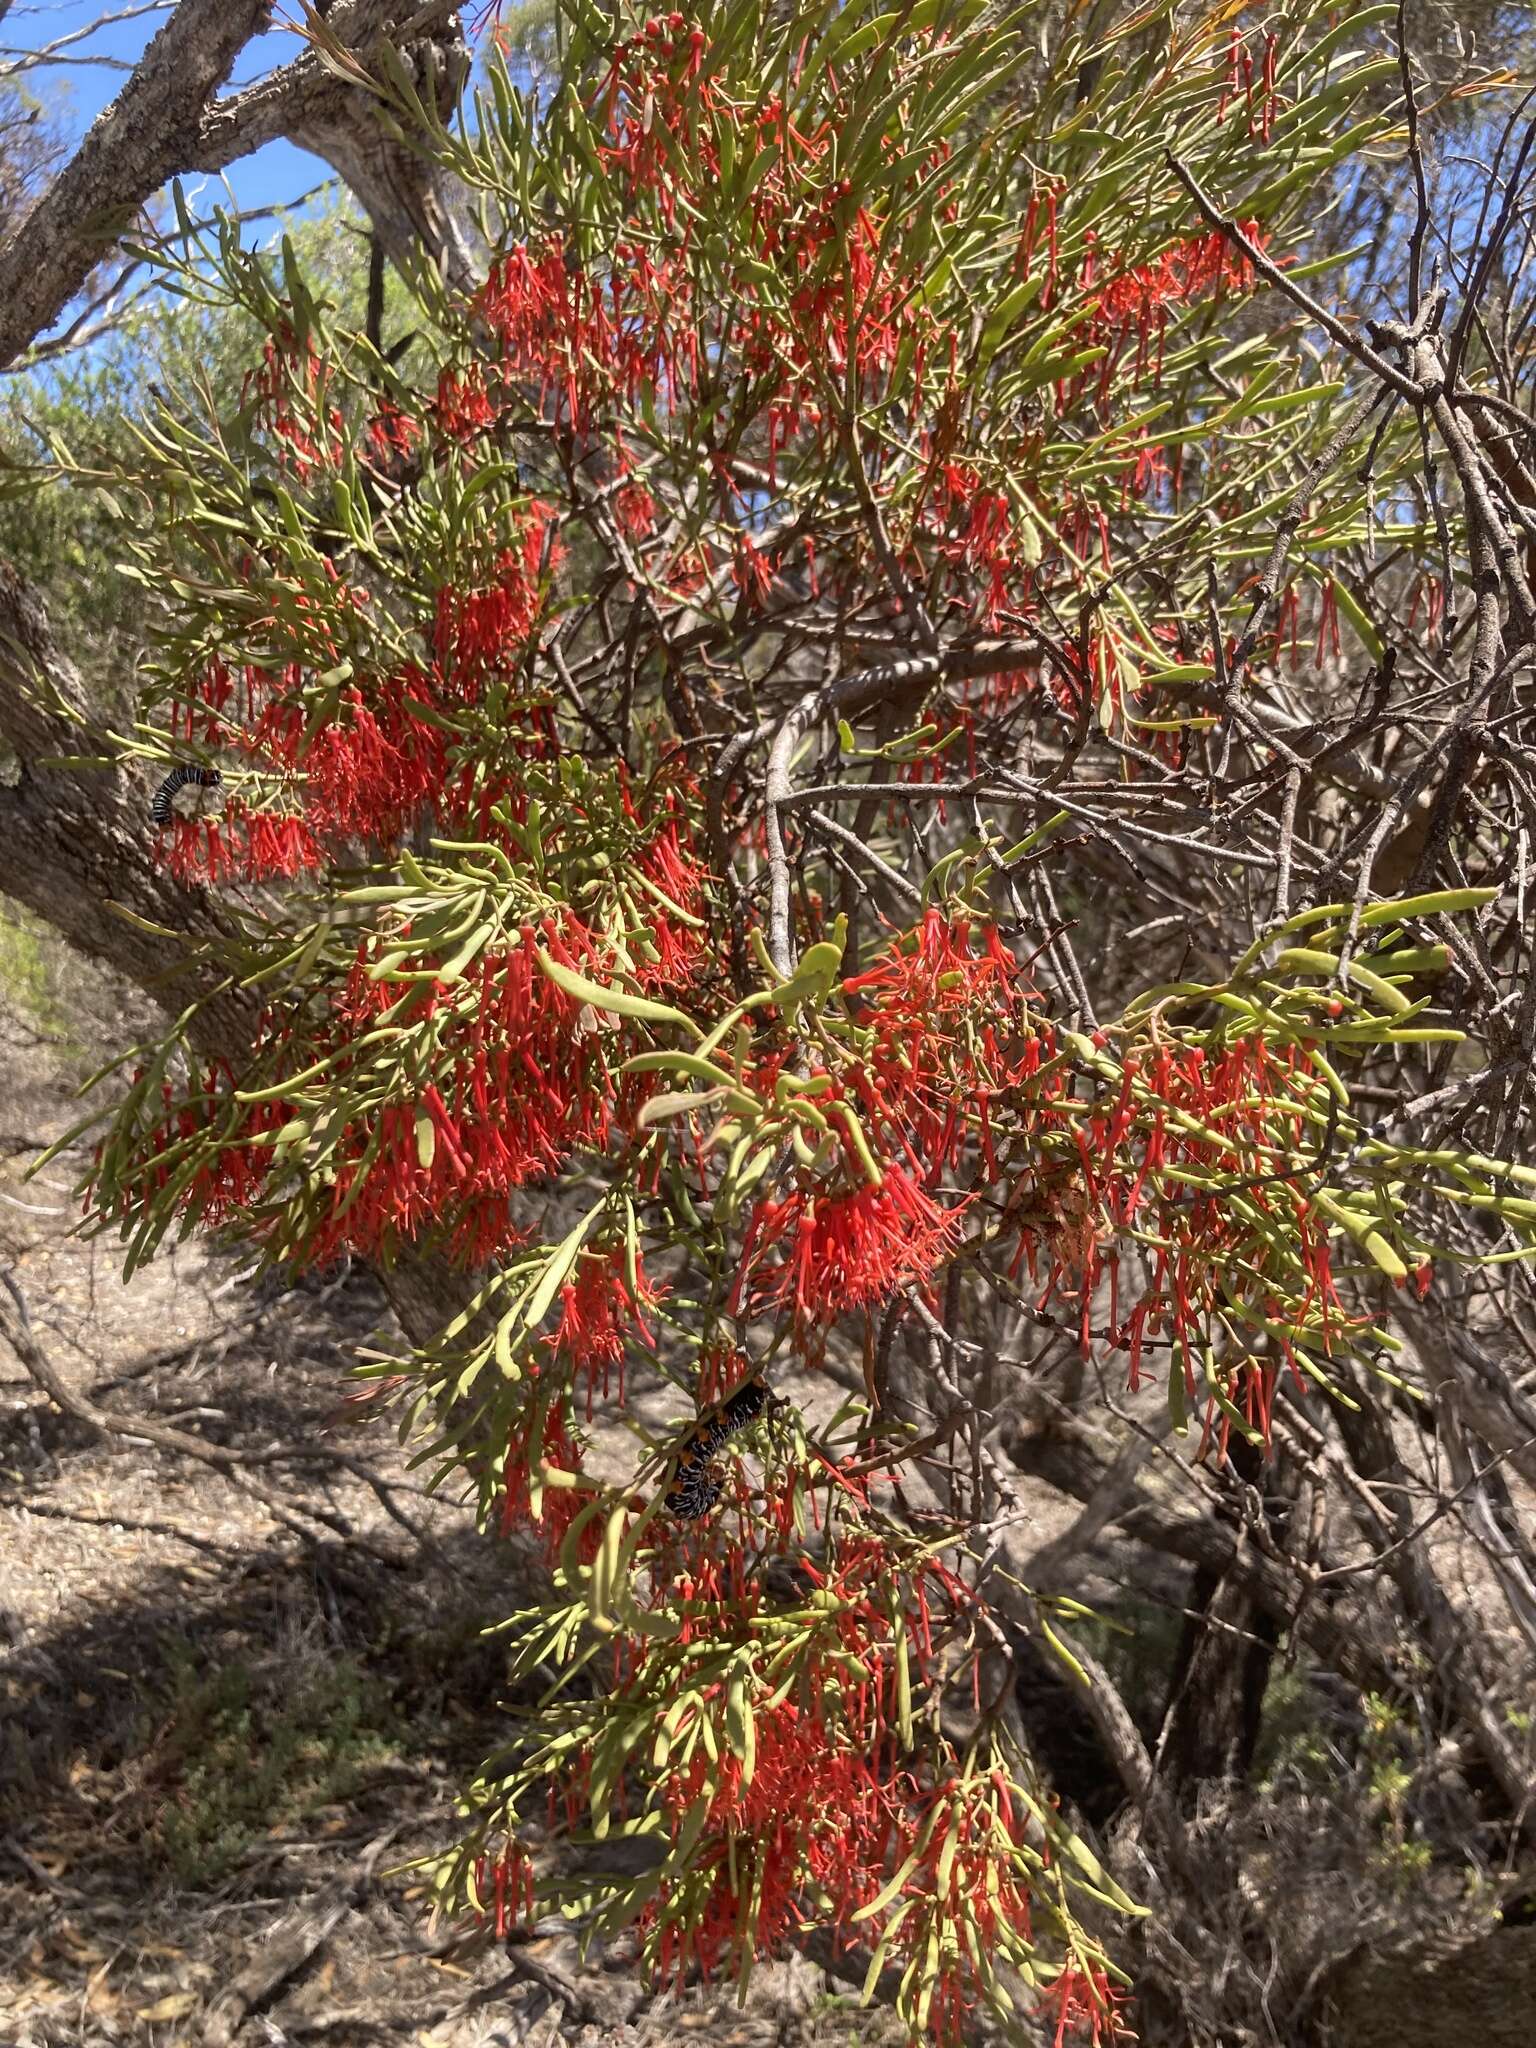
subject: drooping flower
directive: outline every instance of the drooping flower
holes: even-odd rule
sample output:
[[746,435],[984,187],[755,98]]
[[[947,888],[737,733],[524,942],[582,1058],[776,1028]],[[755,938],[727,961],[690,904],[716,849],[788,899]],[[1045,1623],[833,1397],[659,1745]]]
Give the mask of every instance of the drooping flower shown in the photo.
[[788,1305],[801,1323],[827,1323],[847,1309],[882,1301],[910,1283],[926,1287],[959,1242],[960,1209],[944,1209],[899,1166],[886,1167],[880,1186],[864,1184],[846,1192],[824,1194],[813,1188],[797,1188],[781,1199],[760,1202],[748,1228],[735,1295],[737,1306],[749,1302],[753,1309]]
[[253,424],[267,426],[277,444],[280,458],[301,482],[307,482],[323,468],[333,468],[340,462],[343,446],[341,413],[328,396],[333,372],[309,335],[302,344],[286,325],[264,344],[262,364],[244,380],[243,402],[250,405]]
[[[590,1490],[548,1482],[543,1469],[577,1476],[582,1470],[580,1449],[570,1433],[562,1403],[545,1401],[536,1390],[509,1436],[504,1460],[499,1527],[504,1536],[521,1529],[538,1537],[550,1562],[557,1558],[571,1526],[590,1499]],[[591,1562],[601,1538],[603,1522],[595,1517],[575,1543],[582,1562]]]
[[368,440],[375,458],[387,467],[410,455],[419,442],[421,431],[420,424],[388,399],[383,399],[368,424]]
[[610,1396],[612,1370],[618,1367],[617,1394],[623,1400],[626,1340],[636,1337],[647,1349],[655,1350],[655,1336],[645,1319],[645,1311],[656,1306],[667,1290],[651,1286],[637,1250],[631,1286],[628,1255],[623,1244],[605,1250],[585,1253],[579,1258],[574,1276],[561,1288],[558,1320],[548,1345],[575,1375],[586,1378],[586,1415],[592,1415],[599,1373],[604,1397]]

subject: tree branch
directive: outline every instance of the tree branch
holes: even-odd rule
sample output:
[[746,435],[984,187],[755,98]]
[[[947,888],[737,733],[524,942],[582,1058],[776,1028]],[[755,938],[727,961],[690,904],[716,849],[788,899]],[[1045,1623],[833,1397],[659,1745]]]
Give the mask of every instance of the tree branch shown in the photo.
[[228,76],[242,48],[267,23],[271,0],[184,0],[155,36],[123,90],[93,123],[78,151],[40,200],[0,244],[0,366],[13,360],[58,316],[143,203],[170,178],[189,167],[207,101]]
[[[15,361],[57,319],[140,209],[174,176],[222,170],[273,140],[286,139],[330,162],[366,208],[392,260],[402,269],[427,257],[455,285],[468,279],[467,256],[429,162],[391,138],[378,118],[378,99],[314,49],[224,100],[212,100],[248,41],[267,26],[271,0],[181,0],[117,97],[90,128],[81,146],[38,203],[0,242],[0,369]],[[394,33],[407,39],[404,53],[425,93],[433,84],[440,113],[449,114],[468,63],[450,0],[422,9],[405,0],[348,0],[327,18],[328,35],[364,59]]]

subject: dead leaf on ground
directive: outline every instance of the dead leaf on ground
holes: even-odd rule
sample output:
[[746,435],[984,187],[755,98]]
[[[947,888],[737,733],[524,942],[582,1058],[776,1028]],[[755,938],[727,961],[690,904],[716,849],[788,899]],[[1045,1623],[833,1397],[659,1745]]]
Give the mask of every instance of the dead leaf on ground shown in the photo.
[[155,2021],[170,2021],[187,2017],[199,2004],[198,1994],[190,1991],[181,1991],[166,1995],[150,2007],[137,2009],[136,2015],[140,2020]]

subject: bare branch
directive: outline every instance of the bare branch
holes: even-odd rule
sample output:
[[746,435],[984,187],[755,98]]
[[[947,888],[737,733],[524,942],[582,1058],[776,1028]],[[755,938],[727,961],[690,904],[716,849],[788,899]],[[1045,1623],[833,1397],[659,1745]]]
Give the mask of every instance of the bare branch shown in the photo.
[[192,165],[207,100],[227,78],[242,48],[267,22],[270,0],[182,0],[115,101],[97,118],[73,159],[32,210],[0,243],[0,364],[9,363],[57,318],[136,211],[166,180]]

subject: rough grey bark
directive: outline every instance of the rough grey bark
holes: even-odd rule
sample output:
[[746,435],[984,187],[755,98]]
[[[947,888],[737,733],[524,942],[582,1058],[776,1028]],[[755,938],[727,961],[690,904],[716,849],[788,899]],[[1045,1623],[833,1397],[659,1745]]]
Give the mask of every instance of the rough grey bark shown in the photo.
[[[455,286],[469,284],[469,259],[446,200],[441,177],[425,157],[397,142],[380,121],[377,99],[312,51],[210,109],[200,131],[193,170],[218,171],[270,140],[284,138],[329,163],[362,203],[391,261],[402,271],[427,259]],[[421,98],[447,119],[471,62],[449,0],[435,11],[411,6],[408,0],[353,0],[327,14],[326,29],[369,66],[386,40],[397,51]],[[399,32],[408,21],[413,32],[402,42]]]
[[128,225],[135,211],[168,179],[191,166],[208,98],[225,82],[242,48],[268,21],[271,0],[182,0],[114,101],[95,121],[72,160],[11,234],[0,240],[0,367],[14,360],[56,317]]
[[0,811],[7,842],[5,890],[88,956],[103,961],[156,998],[180,1006],[199,994],[210,997],[197,1019],[198,1048],[211,1056],[249,1048],[258,1010],[253,999],[234,990],[212,993],[221,978],[213,964],[190,967],[187,978],[168,985],[167,971],[174,963],[166,940],[131,919],[176,931],[215,934],[229,929],[219,898],[211,891],[184,887],[162,872],[151,859],[147,809],[153,788],[120,768],[83,769],[49,765],[56,757],[94,752],[95,740],[85,720],[85,692],[77,669],[53,640],[42,598],[0,561],[0,735],[17,756],[19,780],[0,794]]
[[[259,1019],[259,998],[226,985],[216,960],[198,960],[190,948],[184,973],[176,974],[178,950],[163,932],[216,936],[233,931],[217,893],[176,882],[153,861],[147,813],[153,784],[121,767],[80,768],[56,765],[59,757],[97,752],[79,672],[53,639],[42,599],[7,565],[0,561],[0,739],[14,750],[19,775],[13,787],[0,789],[0,822],[8,847],[5,890],[88,957],[102,961],[173,1012],[202,997],[189,1034],[199,1053],[238,1065],[249,1054]],[[457,1312],[466,1297],[467,1280],[443,1264],[421,1260],[379,1271],[379,1278],[405,1332],[415,1342],[425,1341]]]
[[[33,208],[0,238],[0,369],[13,362],[51,326],[146,203],[175,176],[221,170],[273,139],[286,138],[324,158],[356,192],[390,255],[402,268],[425,257],[456,284],[465,276],[465,254],[432,165],[391,138],[379,119],[376,97],[313,49],[256,84],[221,100],[213,99],[248,41],[268,25],[271,0],[182,0],[116,99],[93,124],[78,151]],[[344,53],[354,53],[365,68],[385,39],[396,44],[422,92],[450,109],[468,63],[450,0],[424,10],[405,0],[350,0],[330,13],[325,27]]]

